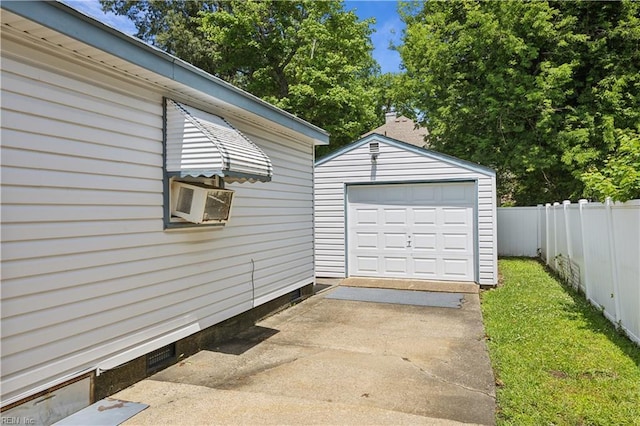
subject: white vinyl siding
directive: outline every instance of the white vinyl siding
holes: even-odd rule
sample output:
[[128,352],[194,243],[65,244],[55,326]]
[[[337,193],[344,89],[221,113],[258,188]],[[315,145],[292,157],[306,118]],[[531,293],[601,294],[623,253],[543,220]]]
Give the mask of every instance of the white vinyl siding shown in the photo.
[[331,277],[340,278],[346,276],[345,241],[345,202],[346,184],[379,182],[383,183],[416,182],[476,181],[478,190],[477,199],[477,264],[479,284],[495,285],[497,281],[497,256],[495,222],[495,176],[488,172],[480,172],[456,163],[455,160],[447,161],[388,142],[383,137],[377,138],[369,136],[366,141],[379,141],[380,153],[375,164],[372,164],[369,149],[369,143],[364,143],[316,165],[314,178],[316,275],[320,277]]
[[[313,282],[313,257],[312,186],[313,146],[279,134],[268,133],[260,127],[226,118],[253,141],[272,159],[274,173],[272,182],[228,184],[236,192],[230,221],[224,229],[163,230],[163,139],[162,100],[178,93],[149,90],[150,86],[130,84],[93,68],[67,65],[50,55],[3,41],[1,162],[2,168],[2,352],[1,367],[3,403],[15,401],[85,371],[112,367]],[[45,67],[23,60],[21,56],[38,59]]]

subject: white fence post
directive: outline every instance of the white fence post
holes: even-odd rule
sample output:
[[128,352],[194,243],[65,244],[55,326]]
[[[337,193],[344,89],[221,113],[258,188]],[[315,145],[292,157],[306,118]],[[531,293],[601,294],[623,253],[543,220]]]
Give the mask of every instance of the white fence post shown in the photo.
[[565,268],[566,279],[573,285],[571,270],[571,262],[573,259],[573,252],[572,247],[570,227],[569,214],[569,207],[571,203],[569,200],[564,200],[562,204],[563,206],[563,213],[565,225],[565,234],[567,250],[567,256]]
[[591,285],[588,273],[589,258],[588,260],[587,256],[588,250],[585,242],[586,230],[585,232],[584,213],[584,208],[588,203],[586,199],[579,199],[579,212],[580,228],[582,236],[582,248],[583,260],[584,266],[582,275],[585,288],[585,294],[587,299],[590,303],[594,303],[591,297]]
[[537,208],[537,242],[536,246],[537,252],[539,257],[542,257],[542,209],[543,205],[538,203]]
[[549,258],[550,252],[550,237],[549,222],[550,224],[549,218],[550,214],[549,213],[551,204],[547,203],[545,205],[545,222],[546,244],[546,257],[545,261],[548,267],[549,265],[550,267],[550,262]]
[[558,202],[554,202],[553,205],[553,212],[554,234],[554,263],[553,263],[555,272],[558,272],[558,237],[557,214],[557,208],[560,204]]
[[571,238],[569,217],[569,213],[568,209],[571,203],[568,199],[563,202],[563,210],[565,222],[565,231],[567,242],[567,252],[569,259],[573,258],[573,252],[571,242]]
[[611,276],[613,287],[614,307],[615,311],[614,314],[616,325],[618,325],[620,320],[620,297],[617,267],[617,262],[615,250],[615,243],[612,213],[611,206],[612,208],[612,202],[610,197],[607,196],[605,204],[606,217],[608,234],[609,252]]

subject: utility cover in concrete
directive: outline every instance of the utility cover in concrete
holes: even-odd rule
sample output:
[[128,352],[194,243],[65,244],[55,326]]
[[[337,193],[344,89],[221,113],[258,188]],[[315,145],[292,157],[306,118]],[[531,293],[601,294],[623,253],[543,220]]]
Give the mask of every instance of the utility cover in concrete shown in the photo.
[[119,425],[136,414],[149,407],[150,405],[115,399],[107,398],[93,404],[54,424],[54,426],[82,425],[80,426],[93,425],[115,426]]
[[325,298],[355,301],[398,304],[434,307],[457,308],[461,307],[464,295],[459,293],[447,293],[389,289],[345,287],[339,287],[327,295]]

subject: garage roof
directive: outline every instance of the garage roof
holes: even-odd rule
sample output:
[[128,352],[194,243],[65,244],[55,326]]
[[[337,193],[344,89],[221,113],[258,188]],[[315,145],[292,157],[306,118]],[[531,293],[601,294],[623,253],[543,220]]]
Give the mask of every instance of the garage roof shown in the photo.
[[427,157],[431,158],[465,169],[483,174],[489,176],[495,176],[495,171],[488,167],[451,156],[428,149],[423,148],[388,137],[377,134],[371,134],[340,149],[316,161],[315,166],[321,165],[333,159],[375,140]]

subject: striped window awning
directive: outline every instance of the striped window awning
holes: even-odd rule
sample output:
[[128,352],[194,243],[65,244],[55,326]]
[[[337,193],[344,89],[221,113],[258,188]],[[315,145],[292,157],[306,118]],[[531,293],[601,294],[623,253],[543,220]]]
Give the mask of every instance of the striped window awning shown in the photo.
[[169,99],[166,99],[166,169],[169,176],[198,178],[220,176],[227,182],[243,182],[270,181],[272,177],[272,165],[268,156],[253,142],[223,118]]

